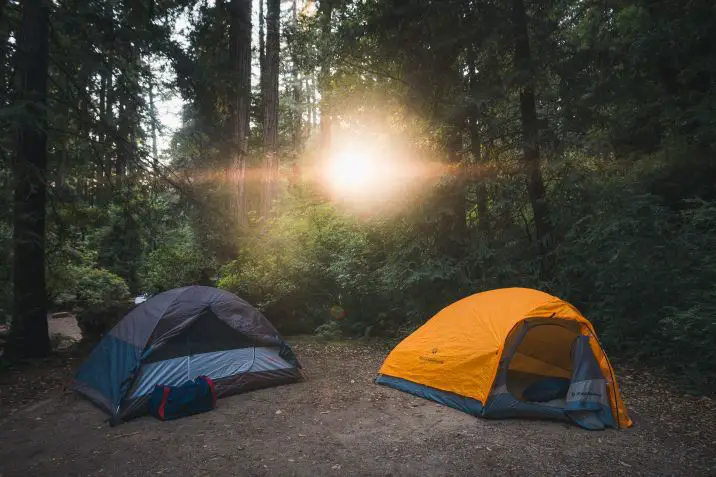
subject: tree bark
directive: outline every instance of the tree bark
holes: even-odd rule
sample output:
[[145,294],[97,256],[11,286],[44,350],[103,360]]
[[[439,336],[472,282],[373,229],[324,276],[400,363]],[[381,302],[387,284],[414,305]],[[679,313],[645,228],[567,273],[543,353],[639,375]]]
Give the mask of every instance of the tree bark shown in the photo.
[[[302,128],[303,109],[301,99],[301,86],[302,82],[299,78],[298,67],[298,61],[294,45],[291,59],[292,63],[292,96],[293,100],[292,119],[292,144],[294,152],[298,150],[303,139]],[[297,0],[293,0],[292,5],[292,22],[295,30],[297,27]]]
[[266,46],[264,4],[266,0],[259,0],[259,59],[260,79],[259,104],[257,118],[257,122],[261,129],[263,134],[265,110],[266,82]]
[[157,113],[154,98],[154,90],[153,77],[150,77],[149,93],[150,123],[150,127],[152,143],[152,163],[155,175],[157,174],[159,169],[158,157],[157,134]]
[[105,131],[102,163],[104,179],[104,185],[111,185],[111,178],[112,174],[111,170],[113,160],[110,145],[114,139],[116,132],[113,110],[116,99],[116,93],[114,87],[112,66],[110,62],[106,76],[106,98],[105,113],[103,119],[103,128]]
[[118,128],[117,132],[118,136],[116,142],[116,155],[114,164],[115,174],[115,182],[117,189],[121,189],[123,187],[126,169],[126,165],[128,153],[128,146],[127,142],[129,137],[128,119],[127,117],[129,113],[126,105],[123,100],[120,100],[118,112]]
[[310,133],[314,132],[317,121],[316,94],[315,76],[311,74],[311,77],[306,80],[307,82],[306,88],[309,93],[309,115]]
[[[462,172],[458,169],[458,175],[456,183],[447,194],[448,207],[453,214],[443,220],[443,233],[440,238],[449,246],[449,253],[454,255],[460,253],[459,247],[462,239],[466,236],[467,230],[467,219],[465,193],[465,180]],[[446,138],[446,146],[448,154],[448,162],[457,168],[461,160],[461,155],[463,140],[463,133],[465,129],[465,116],[461,115],[453,119],[450,129]]]
[[48,333],[45,264],[45,220],[47,156],[47,112],[48,40],[49,8],[47,0],[25,0],[22,4],[22,21],[17,53],[19,79],[17,97],[18,105],[25,110],[17,130],[17,148],[14,166],[15,176],[14,205],[14,253],[13,257],[14,287],[14,305],[10,344],[11,352],[30,357],[45,357],[50,351],[50,342]]
[[515,31],[515,45],[514,58],[515,68],[521,78],[520,93],[520,108],[523,142],[524,159],[527,175],[527,186],[529,199],[532,207],[535,226],[535,237],[543,254],[551,248],[550,237],[551,230],[545,189],[541,172],[539,138],[539,128],[536,105],[533,76],[534,78],[528,32],[528,21],[523,0],[513,0],[513,24]]
[[[330,76],[330,63],[327,52],[323,51],[321,56],[323,57],[323,63],[320,70],[318,84],[321,92],[320,109],[320,123],[321,149],[324,154],[327,154],[330,147],[331,139],[331,114],[328,96]],[[331,32],[331,19],[333,8],[332,2],[320,2],[319,6],[321,29],[321,33],[324,39],[324,44],[328,44],[328,38]]]
[[474,102],[479,92],[479,88],[477,76],[475,50],[473,46],[469,46],[467,51],[468,55],[468,72],[469,88],[473,103],[470,105],[468,122],[470,143],[471,148],[478,171],[476,186],[476,196],[478,220],[478,230],[488,237],[490,233],[490,226],[488,212],[488,201],[487,188],[484,180],[485,176],[483,166],[485,165],[483,149],[481,141],[479,118],[479,108]]
[[237,189],[235,207],[238,225],[242,227],[248,226],[248,221],[246,189],[246,162],[248,150],[251,74],[251,0],[231,0],[230,7],[231,11],[230,32],[232,68],[236,76],[237,83],[234,97],[233,114],[234,156],[232,170]]
[[[97,133],[100,145],[99,149],[100,151],[96,158],[95,169],[95,200],[99,201],[100,192],[103,185],[104,171],[104,143],[106,138],[105,129],[101,124]],[[99,115],[100,121],[104,121],[106,117],[107,103],[107,88],[108,84],[106,74],[101,72],[99,99]]]
[[275,200],[278,174],[278,117],[279,95],[279,60],[280,38],[279,29],[280,7],[280,0],[267,0],[267,21],[266,56],[265,60],[266,70],[265,78],[264,117],[264,183],[261,207],[261,213],[262,217],[268,217],[274,198]]
[[10,34],[10,26],[7,20],[6,7],[8,0],[0,0],[0,91],[2,98],[0,100],[0,104],[4,105],[8,96],[6,93],[11,87],[8,83],[7,70],[8,59],[6,58],[8,41]]

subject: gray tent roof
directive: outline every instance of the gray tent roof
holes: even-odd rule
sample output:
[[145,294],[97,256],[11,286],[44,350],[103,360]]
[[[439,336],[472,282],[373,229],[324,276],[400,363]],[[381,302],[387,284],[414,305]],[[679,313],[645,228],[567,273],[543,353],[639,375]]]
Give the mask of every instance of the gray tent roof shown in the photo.
[[110,333],[114,337],[145,350],[153,349],[181,331],[208,308],[221,320],[260,345],[279,345],[283,344],[279,334],[273,326],[263,315],[244,300],[227,291],[205,286],[189,286],[168,291],[154,296],[131,311]]

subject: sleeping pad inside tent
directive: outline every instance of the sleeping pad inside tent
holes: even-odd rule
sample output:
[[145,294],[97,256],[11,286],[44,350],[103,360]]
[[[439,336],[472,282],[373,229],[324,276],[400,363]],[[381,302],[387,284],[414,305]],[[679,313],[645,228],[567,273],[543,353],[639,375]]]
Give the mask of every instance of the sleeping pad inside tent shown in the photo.
[[587,429],[626,428],[632,425],[619,391],[614,372],[590,322],[572,305],[541,291],[522,288],[508,288],[479,293],[463,299],[445,308],[397,345],[390,353],[380,369],[376,382],[444,404],[474,415],[489,418],[549,418],[572,422]]
[[115,423],[146,413],[147,402],[155,385],[177,386],[201,376],[207,376],[214,382],[218,397],[259,388],[294,382],[302,379],[301,367],[290,347],[285,343],[271,323],[257,310],[241,299],[229,292],[209,287],[192,286],[168,291],[155,296],[130,311],[111,331],[106,334],[77,372],[74,389],[112,415],[111,423]]

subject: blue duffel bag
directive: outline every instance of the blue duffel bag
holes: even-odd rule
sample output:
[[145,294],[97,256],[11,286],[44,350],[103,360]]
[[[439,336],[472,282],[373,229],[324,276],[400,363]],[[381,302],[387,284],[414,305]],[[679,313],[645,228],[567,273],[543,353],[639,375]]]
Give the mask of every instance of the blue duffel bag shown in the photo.
[[193,381],[189,381],[179,386],[156,385],[150,397],[148,404],[148,410],[151,415],[161,420],[169,420],[209,411],[215,408],[217,396],[214,383],[209,377],[199,376]]

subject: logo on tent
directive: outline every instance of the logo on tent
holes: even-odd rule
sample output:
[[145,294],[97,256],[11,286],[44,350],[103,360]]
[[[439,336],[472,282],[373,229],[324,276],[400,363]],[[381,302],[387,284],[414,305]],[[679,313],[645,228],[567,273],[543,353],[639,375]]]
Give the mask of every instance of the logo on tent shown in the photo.
[[420,356],[419,359],[425,361],[441,364],[444,364],[444,361],[436,358],[435,356],[438,351],[438,349],[439,348],[435,347],[431,349],[431,355],[424,356]]

